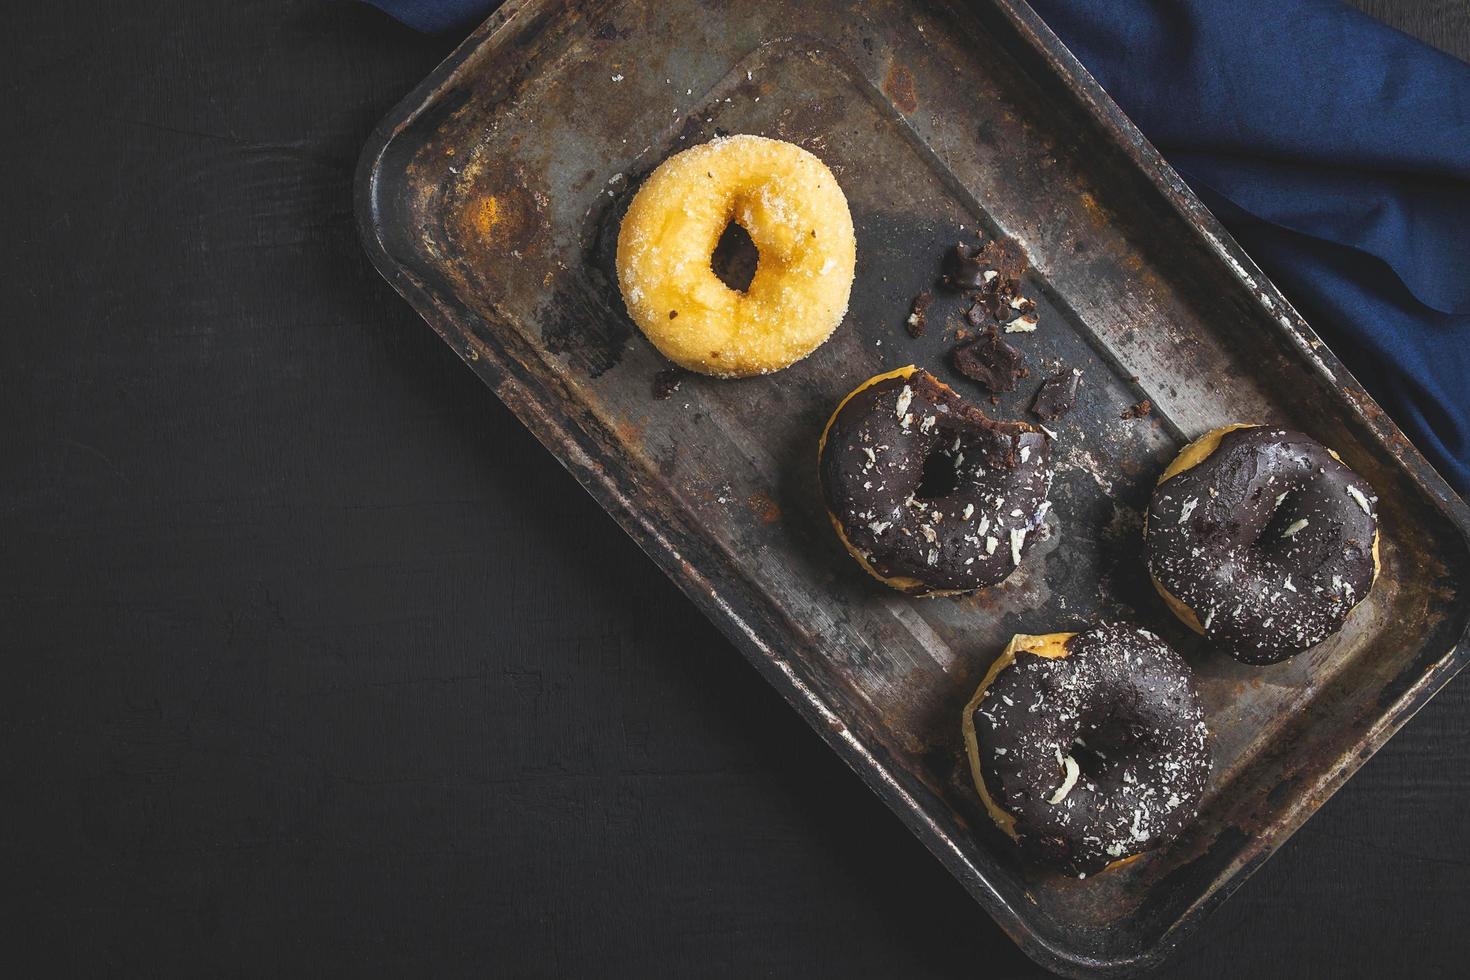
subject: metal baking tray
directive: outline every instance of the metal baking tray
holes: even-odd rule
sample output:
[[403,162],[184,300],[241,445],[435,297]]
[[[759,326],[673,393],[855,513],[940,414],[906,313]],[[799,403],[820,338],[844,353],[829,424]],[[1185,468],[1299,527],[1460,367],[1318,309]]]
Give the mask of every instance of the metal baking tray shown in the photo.
[[[375,265],[1033,958],[1069,975],[1121,974],[1150,966],[1238,885],[1464,663],[1470,547],[1468,510],[1037,17],[1020,0],[911,4],[887,0],[713,3],[694,0],[521,0],[495,14],[380,125],[361,160],[356,193],[362,233]],[[976,229],[1016,238],[1034,263],[1024,289],[1039,302],[1040,330],[1014,338],[1034,367],[1031,382],[989,409],[999,417],[1022,417],[1042,365],[1058,360],[1084,370],[1082,405],[1059,424],[1054,532],[1003,585],[966,599],[908,599],[874,584],[835,541],[819,501],[814,450],[823,423],[842,395],[872,374],[913,362],[946,376],[948,306],[937,299],[925,338],[910,339],[902,327],[912,295],[932,281],[943,249]],[[1182,840],[1125,868],[1080,882],[1026,868],[987,818],[970,783],[959,732],[959,710],[1011,633],[1075,629],[1108,615],[1159,629],[1194,664],[1216,741],[1215,771],[1196,825]],[[665,364],[627,319],[612,276],[612,256],[620,214],[639,178],[673,152],[727,131],[772,135],[810,148],[832,167],[848,197],[858,231],[858,270],[848,317],[829,342],[792,369],[737,382],[687,377],[671,400],[655,400],[650,385]],[[1237,419],[1292,424],[1334,447],[1381,495],[1383,578],[1340,635],[1284,665],[1251,669],[1209,652],[1166,612],[1150,588],[1139,557],[1141,513],[1156,475],[1184,440]],[[1146,396],[1153,414],[1125,422],[1123,410]]]

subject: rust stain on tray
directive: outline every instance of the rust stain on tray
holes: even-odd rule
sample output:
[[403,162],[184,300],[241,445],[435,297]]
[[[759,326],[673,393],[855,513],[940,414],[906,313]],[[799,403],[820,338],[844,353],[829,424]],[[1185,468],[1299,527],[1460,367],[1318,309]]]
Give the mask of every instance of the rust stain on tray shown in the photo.
[[491,261],[496,253],[522,255],[539,245],[547,230],[545,211],[549,201],[544,192],[535,188],[535,180],[520,165],[508,170],[488,165],[478,154],[473,163],[457,175],[459,179],[452,196],[453,206],[459,211],[464,245],[477,252],[486,253],[479,261]]
[[763,493],[758,493],[749,497],[747,502],[753,514],[764,524],[775,524],[781,520],[782,512],[778,503],[769,496]]
[[909,68],[895,59],[890,66],[883,83],[883,91],[892,101],[894,106],[907,115],[913,112],[919,107],[914,77]]

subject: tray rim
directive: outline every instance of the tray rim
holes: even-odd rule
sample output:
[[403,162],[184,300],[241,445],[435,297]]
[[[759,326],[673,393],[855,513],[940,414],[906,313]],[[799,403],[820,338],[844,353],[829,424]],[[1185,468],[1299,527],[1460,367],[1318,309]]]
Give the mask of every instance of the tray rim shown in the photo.
[[[395,139],[431,107],[477,53],[493,54],[495,38],[514,19],[553,13],[568,0],[506,0],[373,127],[357,163],[352,197],[359,235],[374,267],[558,460],[858,776],[874,791],[1026,954],[1045,968],[1070,976],[1127,976],[1156,966],[1218,907],[1470,660],[1470,621],[1448,652],[1402,692],[1336,761],[1297,789],[1296,802],[1266,834],[1256,836],[1242,849],[1242,859],[1218,887],[1187,907],[1150,945],[1135,953],[1096,958],[1045,940],[952,844],[879,758],[870,752],[757,631],[763,600],[738,579],[711,576],[681,557],[699,529],[681,512],[668,511],[655,523],[624,486],[637,474],[615,474],[598,461],[595,435],[553,409],[556,396],[504,349],[475,339],[467,348],[455,332],[459,322],[392,254],[382,236],[377,197],[383,159]],[[1303,368],[1326,379],[1339,394],[1338,401],[1436,506],[1470,551],[1470,506],[1459,497],[1089,73],[1025,0],[982,0],[1000,12],[1074,97],[1265,311],[1298,353]]]

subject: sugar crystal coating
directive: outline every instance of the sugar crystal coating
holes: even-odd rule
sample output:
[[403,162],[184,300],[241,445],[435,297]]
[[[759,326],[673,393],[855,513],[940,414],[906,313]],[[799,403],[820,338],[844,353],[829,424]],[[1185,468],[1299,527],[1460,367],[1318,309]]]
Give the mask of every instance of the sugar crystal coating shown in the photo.
[[[725,378],[764,374],[800,360],[826,340],[845,315],[855,267],[856,249],[853,224],[846,200],[831,171],[816,156],[792,144],[751,135],[735,135],[690,148],[666,160],[648,177],[631,202],[620,229],[617,254],[618,282],[631,318],[662,353],[684,368]],[[759,254],[754,277],[744,292],[729,288],[714,272],[710,261],[721,235],[733,220],[747,231]]]

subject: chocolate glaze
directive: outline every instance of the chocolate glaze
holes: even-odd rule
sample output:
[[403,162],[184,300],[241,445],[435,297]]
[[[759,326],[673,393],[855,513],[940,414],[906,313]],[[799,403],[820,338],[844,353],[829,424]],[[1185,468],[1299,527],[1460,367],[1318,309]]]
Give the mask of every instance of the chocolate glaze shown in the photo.
[[1029,423],[993,421],[927,372],[919,370],[906,377],[886,378],[858,391],[839,410],[828,430],[820,462],[821,483],[828,508],[838,521],[849,545],[883,578],[909,577],[923,584],[904,590],[916,595],[942,591],[969,591],[995,584],[1013,572],[1032,543],[1050,505],[1046,498],[1052,475],[1047,465],[1050,446],[1047,436]]
[[[1182,658],[1151,632],[1128,625],[1103,625],[1074,636],[1066,642],[1067,656],[1053,659],[1024,652],[996,675],[972,715],[984,783],[993,803],[1015,818],[1015,834],[1023,852],[1042,865],[1080,876],[1094,873],[1114,862],[1172,841],[1194,818],[1211,768],[1210,739],[1190,670]],[[1050,802],[1064,786],[1067,755],[1076,762],[1080,773],[1071,789],[1055,803]]]
[[1156,487],[1145,523],[1145,554],[1150,572],[1164,589],[1194,612],[1207,637],[1247,664],[1275,663],[1325,639],[1341,627],[1352,607],[1367,595],[1375,576],[1376,497],[1368,484],[1321,445],[1300,432],[1254,426],[1226,433],[1210,457]]
[[1019,350],[1002,339],[997,328],[992,324],[983,335],[974,340],[956,347],[952,353],[952,363],[955,370],[964,376],[980,383],[994,393],[1014,391],[1019,380],[1029,374],[1029,369],[1024,366],[1024,356]]

